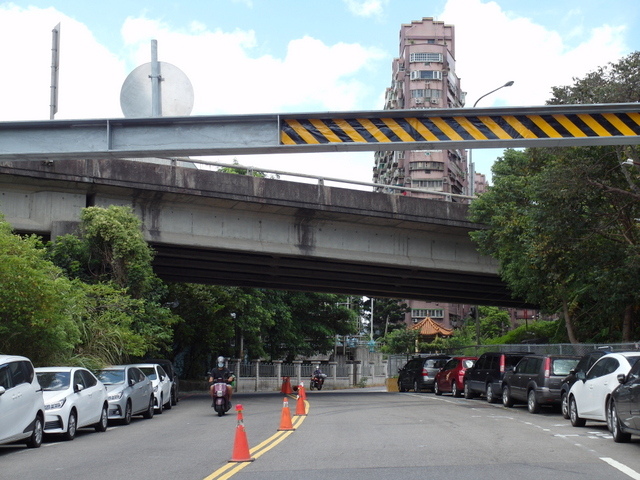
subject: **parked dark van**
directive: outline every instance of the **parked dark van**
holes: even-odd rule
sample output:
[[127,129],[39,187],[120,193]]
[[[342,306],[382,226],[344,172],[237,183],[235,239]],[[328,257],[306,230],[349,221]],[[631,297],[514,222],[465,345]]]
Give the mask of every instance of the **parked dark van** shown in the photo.
[[398,372],[398,391],[403,392],[410,390],[418,392],[424,389],[433,390],[434,386],[435,376],[451,357],[447,355],[432,355],[421,357],[415,357],[407,362]]
[[538,413],[542,405],[561,405],[561,387],[564,379],[577,364],[580,360],[580,356],[555,355],[533,354],[524,356],[513,370],[508,370],[504,376],[502,386],[502,399],[504,407],[511,407],[516,403],[526,403],[529,413]]
[[465,398],[469,399],[479,395],[484,395],[489,403],[495,403],[500,399],[502,382],[504,374],[511,367],[513,367],[528,353],[524,352],[520,353],[488,352],[481,355],[476,362],[473,367],[466,370],[464,380],[464,394]]

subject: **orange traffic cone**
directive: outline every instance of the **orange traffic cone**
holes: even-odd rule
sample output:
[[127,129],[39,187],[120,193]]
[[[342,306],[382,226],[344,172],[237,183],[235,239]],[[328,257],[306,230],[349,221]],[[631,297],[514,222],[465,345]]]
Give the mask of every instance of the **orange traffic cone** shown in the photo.
[[249,455],[250,454],[247,437],[245,432],[242,412],[242,404],[236,404],[237,418],[237,425],[232,456],[230,462],[250,462],[256,460]]
[[305,416],[307,415],[306,411],[305,402],[300,393],[297,397],[296,410],[295,415],[298,416]]
[[283,377],[282,387],[281,389],[281,393],[286,395],[290,394],[294,393],[293,392],[290,381],[290,377]]
[[287,397],[285,397],[283,401],[283,407],[281,417],[280,428],[279,426],[278,431],[284,431],[295,430],[292,424],[292,420]]
[[299,395],[303,397],[301,398],[304,400],[306,400],[306,391],[304,387],[304,382],[301,381],[298,388]]

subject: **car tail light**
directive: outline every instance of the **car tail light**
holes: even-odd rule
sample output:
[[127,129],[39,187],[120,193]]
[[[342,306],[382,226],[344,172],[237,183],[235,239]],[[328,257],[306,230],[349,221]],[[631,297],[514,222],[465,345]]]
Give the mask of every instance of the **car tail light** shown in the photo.
[[499,369],[500,367],[500,373],[504,373],[505,371],[505,356],[501,354],[500,359]]
[[549,378],[550,376],[551,360],[548,356],[545,360],[544,369],[544,376],[545,378]]

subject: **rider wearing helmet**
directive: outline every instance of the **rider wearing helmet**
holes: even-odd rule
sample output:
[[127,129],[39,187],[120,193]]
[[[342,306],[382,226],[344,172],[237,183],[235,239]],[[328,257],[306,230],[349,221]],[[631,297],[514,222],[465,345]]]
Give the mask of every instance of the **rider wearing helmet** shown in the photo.
[[217,366],[211,369],[209,376],[209,387],[210,393],[212,400],[212,407],[215,401],[213,384],[218,380],[221,379],[227,383],[227,398],[230,404],[232,393],[232,388],[230,384],[233,380],[234,376],[230,370],[225,366],[225,359],[222,355],[217,358]]

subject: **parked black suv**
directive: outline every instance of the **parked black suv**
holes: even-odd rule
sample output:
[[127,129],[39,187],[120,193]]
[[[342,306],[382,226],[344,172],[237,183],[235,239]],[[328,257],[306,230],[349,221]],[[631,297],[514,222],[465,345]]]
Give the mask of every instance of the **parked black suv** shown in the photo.
[[577,379],[576,374],[579,372],[586,373],[597,360],[611,351],[608,349],[601,349],[603,350],[598,350],[588,353],[581,357],[578,363],[564,379],[561,386],[561,406],[562,414],[565,419],[570,419],[570,414],[568,404],[568,394],[571,387]]
[[412,389],[417,393],[423,389],[428,389],[433,391],[435,376],[451,357],[447,355],[431,355],[423,357],[415,357],[407,362],[399,371],[398,382],[398,391],[403,392]]
[[561,405],[561,387],[563,380],[577,364],[580,359],[579,356],[533,354],[524,356],[513,369],[505,372],[502,384],[502,399],[504,407],[511,407],[516,403],[526,403],[530,413],[538,413],[542,405]]
[[526,352],[520,353],[487,352],[481,355],[473,366],[466,371],[464,379],[464,394],[465,398],[469,399],[481,394],[484,395],[489,403],[494,403],[499,400],[501,392],[502,381],[504,374],[509,367],[514,367],[526,354]]

